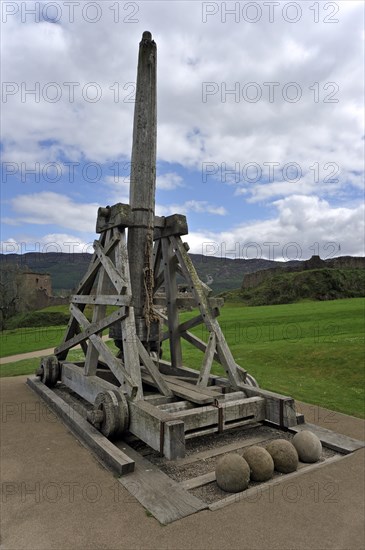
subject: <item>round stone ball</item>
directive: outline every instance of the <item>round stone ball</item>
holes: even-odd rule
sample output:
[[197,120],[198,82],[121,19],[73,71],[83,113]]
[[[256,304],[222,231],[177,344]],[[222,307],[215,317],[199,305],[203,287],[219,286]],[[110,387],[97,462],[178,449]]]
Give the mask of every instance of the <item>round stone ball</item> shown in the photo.
[[245,459],[236,453],[232,453],[221,457],[217,463],[215,471],[217,486],[224,491],[234,493],[242,491],[248,487],[250,476],[250,469]]
[[295,435],[293,439],[293,444],[297,451],[299,458],[302,462],[308,463],[312,463],[316,462],[320,459],[322,451],[322,445],[320,440],[315,434],[308,430],[303,430]]
[[250,476],[253,481],[259,481],[261,482],[269,480],[273,476],[274,468],[274,463],[272,458],[268,451],[262,447],[256,446],[255,445],[250,447],[243,452],[243,457],[249,465],[250,469]]
[[289,473],[293,472],[297,469],[298,465],[298,454],[294,445],[290,442],[284,439],[278,439],[270,442],[266,447],[266,449],[272,457],[274,463],[274,467],[278,472],[285,473]]

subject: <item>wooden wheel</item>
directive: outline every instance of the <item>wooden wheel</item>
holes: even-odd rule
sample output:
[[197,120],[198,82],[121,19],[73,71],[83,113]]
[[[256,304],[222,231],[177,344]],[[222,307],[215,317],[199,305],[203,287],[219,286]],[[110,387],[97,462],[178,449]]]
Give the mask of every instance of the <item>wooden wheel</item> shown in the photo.
[[40,377],[41,381],[48,387],[54,387],[59,379],[60,377],[60,367],[59,362],[56,356],[52,355],[47,357],[42,358],[40,367],[35,374]]
[[123,394],[115,390],[109,390],[111,391],[102,392],[97,395],[94,406],[94,410],[90,416],[90,420],[106,437],[111,438],[122,434],[129,427],[129,412],[127,400]]

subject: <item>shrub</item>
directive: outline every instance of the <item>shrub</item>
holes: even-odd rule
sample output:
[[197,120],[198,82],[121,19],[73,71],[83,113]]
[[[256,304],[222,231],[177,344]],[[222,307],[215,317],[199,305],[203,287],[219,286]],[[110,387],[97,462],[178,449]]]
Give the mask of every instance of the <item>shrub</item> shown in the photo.
[[6,325],[6,329],[11,329],[27,327],[38,327],[51,326],[66,325],[69,320],[69,314],[64,313],[60,312],[47,312],[35,311],[37,312],[32,312],[15,316],[7,320]]

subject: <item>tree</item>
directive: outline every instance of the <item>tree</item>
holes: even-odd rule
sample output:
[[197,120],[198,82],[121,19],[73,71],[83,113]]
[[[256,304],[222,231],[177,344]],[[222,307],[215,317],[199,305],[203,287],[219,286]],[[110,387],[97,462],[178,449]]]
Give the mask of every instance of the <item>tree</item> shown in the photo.
[[4,329],[7,319],[18,313],[21,313],[27,310],[29,306],[27,294],[23,278],[23,270],[17,265],[0,265],[0,330]]

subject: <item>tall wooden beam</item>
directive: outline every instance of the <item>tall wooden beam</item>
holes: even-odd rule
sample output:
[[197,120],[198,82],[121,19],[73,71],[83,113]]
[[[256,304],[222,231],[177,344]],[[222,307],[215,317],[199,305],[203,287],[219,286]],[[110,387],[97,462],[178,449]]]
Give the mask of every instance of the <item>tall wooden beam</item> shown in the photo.
[[157,120],[156,105],[156,45],[150,32],[144,31],[139,47],[139,51],[134,118],[132,156],[131,161],[130,206],[134,221],[128,232],[128,253],[130,264],[133,303],[135,314],[137,335],[144,343],[148,339],[149,327],[152,315],[151,307],[152,303],[152,289],[148,287],[148,281],[152,281],[153,287],[153,265],[152,258],[155,215],[156,159]]

